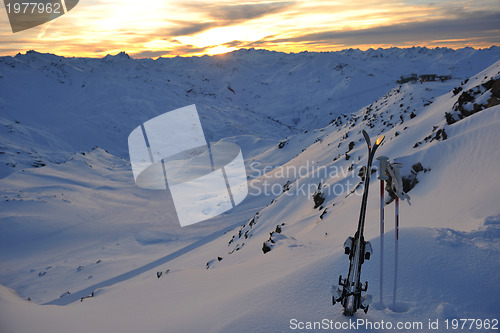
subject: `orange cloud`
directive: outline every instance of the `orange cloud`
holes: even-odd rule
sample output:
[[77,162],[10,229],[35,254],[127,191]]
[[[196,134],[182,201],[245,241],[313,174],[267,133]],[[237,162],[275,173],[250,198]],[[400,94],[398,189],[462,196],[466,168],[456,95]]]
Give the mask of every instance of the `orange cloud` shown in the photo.
[[[500,10],[494,1],[484,0],[479,2],[472,9],[459,3],[425,4],[415,0],[381,2],[372,0],[356,0],[349,2],[327,0],[265,1],[173,1],[155,0],[139,3],[134,0],[92,0],[82,1],[71,12],[45,25],[14,34],[6,23],[0,26],[0,55],[11,55],[33,49],[68,56],[100,57],[123,50],[136,57],[215,54],[242,48],[257,47],[286,52],[311,51],[329,51],[352,47],[364,49],[371,47],[410,46],[414,45],[459,47],[464,46],[486,47],[500,43]],[[5,11],[0,10],[0,22],[8,22]]]

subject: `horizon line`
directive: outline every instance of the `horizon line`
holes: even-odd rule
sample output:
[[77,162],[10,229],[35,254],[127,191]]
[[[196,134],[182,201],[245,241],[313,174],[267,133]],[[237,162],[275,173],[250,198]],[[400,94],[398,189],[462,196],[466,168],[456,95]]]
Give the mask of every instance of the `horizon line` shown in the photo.
[[306,50],[295,52],[278,51],[270,49],[253,47],[249,48],[241,48],[222,53],[215,54],[187,55],[174,55],[168,56],[167,54],[154,57],[135,57],[125,50],[122,50],[116,53],[109,53],[102,57],[82,56],[75,55],[69,56],[48,52],[41,52],[33,49],[24,51],[24,53],[20,52],[14,55],[0,55],[0,58],[8,57],[25,56],[34,53],[48,55],[65,58],[104,59],[108,57],[114,57],[124,55],[131,59],[138,60],[145,59],[156,60],[160,59],[183,58],[219,57],[222,56],[243,51],[265,51],[273,53],[278,53],[290,55],[309,53],[317,54],[332,53],[339,53],[349,51],[357,51],[361,52],[376,51],[382,50],[383,51],[395,49],[402,50],[419,49],[438,50],[450,50],[457,51],[467,49],[472,49],[478,51],[491,49],[500,47],[500,45],[491,45],[487,47],[481,47],[477,48],[472,46],[455,47],[442,47],[438,46],[432,47],[426,46],[414,45],[410,47],[390,46],[392,47],[377,47],[379,48],[370,47],[365,49],[357,47],[346,48],[341,50],[319,51],[314,50],[312,51]]

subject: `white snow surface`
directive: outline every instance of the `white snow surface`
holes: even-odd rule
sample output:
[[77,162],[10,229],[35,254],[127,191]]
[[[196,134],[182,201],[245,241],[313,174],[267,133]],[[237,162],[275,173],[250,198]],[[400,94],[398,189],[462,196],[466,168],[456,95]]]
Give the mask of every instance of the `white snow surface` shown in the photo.
[[[375,302],[366,314],[359,310],[352,320],[422,323],[422,328],[404,330],[361,327],[356,332],[388,331],[433,332],[428,323],[438,321],[442,332],[446,320],[465,318],[500,320],[500,205],[500,180],[497,169],[500,162],[500,105],[494,105],[467,116],[458,116],[462,93],[472,91],[475,99],[464,106],[465,112],[474,110],[474,104],[485,105],[498,94],[487,82],[500,79],[500,48],[482,50],[466,49],[459,50],[422,48],[289,54],[257,50],[242,50],[215,57],[134,60],[123,53],[101,59],[67,58],[33,52],[0,60],[0,332],[291,332],[293,319],[304,324],[331,320],[336,323],[349,323],[339,304],[332,305],[330,290],[340,274],[347,276],[348,258],[341,248],[346,238],[353,235],[357,226],[363,186],[357,172],[366,164],[367,149],[360,131],[366,129],[373,140],[384,133],[385,141],[376,153],[403,164],[402,175],[419,179],[409,192],[411,203],[400,201],[399,267],[396,308],[392,306],[394,263],[394,202],[385,206],[384,304],[378,304],[380,248],[379,221],[379,185],[374,173],[370,186],[365,231],[375,253],[362,266],[362,278]],[[227,141],[240,145],[249,177],[249,195],[240,205],[218,217],[181,229],[169,192],[141,189],[134,184],[127,148],[127,135],[142,123],[165,112],[196,103],[208,142]],[[411,73],[452,75],[448,81],[397,84],[396,80]],[[319,186],[326,200],[316,209],[312,196]],[[446,112],[453,115],[455,122],[447,123]],[[270,245],[271,251],[263,254],[263,243]],[[306,331],[325,331],[317,327]]]

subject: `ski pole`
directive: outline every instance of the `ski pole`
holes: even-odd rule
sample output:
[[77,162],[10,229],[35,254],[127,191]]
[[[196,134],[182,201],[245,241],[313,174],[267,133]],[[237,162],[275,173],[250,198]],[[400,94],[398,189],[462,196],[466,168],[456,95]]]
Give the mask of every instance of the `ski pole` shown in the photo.
[[396,311],[396,303],[397,287],[397,283],[398,261],[398,251],[399,229],[399,198],[400,197],[396,196],[395,201],[395,258],[394,279],[393,301],[393,311]]
[[383,255],[384,245],[384,208],[385,204],[384,191],[384,180],[390,179],[386,175],[386,170],[388,161],[388,157],[384,156],[381,156],[376,159],[379,161],[379,170],[380,190],[380,306],[383,307],[383,261],[384,253]]
[[382,308],[383,304],[383,260],[384,238],[384,180],[380,178],[380,305]]

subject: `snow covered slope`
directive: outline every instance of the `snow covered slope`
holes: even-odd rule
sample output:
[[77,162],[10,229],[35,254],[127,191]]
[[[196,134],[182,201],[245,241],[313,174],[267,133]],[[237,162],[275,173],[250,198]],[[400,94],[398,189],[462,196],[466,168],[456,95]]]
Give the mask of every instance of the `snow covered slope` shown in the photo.
[[242,50],[214,57],[133,60],[124,53],[99,59],[67,58],[31,51],[24,55],[0,58],[0,153],[0,177],[4,177],[13,171],[36,165],[65,161],[75,152],[86,151],[96,145],[121,158],[128,158],[126,138],[137,125],[162,113],[191,104],[197,105],[208,141],[215,142],[228,137],[247,138],[249,150],[264,148],[269,143],[267,139],[279,140],[293,134],[325,126],[337,116],[354,112],[371,103],[392,88],[401,77],[412,73],[448,75],[463,81],[499,59],[498,47],[483,50],[465,49],[458,50],[417,48],[358,51],[348,50],[339,52],[287,54],[258,50]]
[[[500,156],[498,148],[500,119],[500,54],[497,47],[487,50],[431,50],[418,48],[289,55],[244,49],[221,57],[132,60],[123,54],[102,59],[68,59],[34,53],[1,60],[0,68],[3,163],[0,208],[0,331],[5,332],[85,332],[94,331],[127,332],[289,332],[291,320],[347,322],[339,305],[331,306],[330,289],[340,274],[347,274],[348,262],[341,245],[355,231],[363,186],[357,174],[366,162],[366,148],[360,131],[365,128],[372,138],[385,133],[386,140],[377,153],[402,163],[412,205],[401,202],[400,259],[398,302],[395,310],[378,303],[353,318],[379,322],[422,322],[422,331],[429,331],[428,322],[438,319],[443,330],[446,319],[462,318],[500,319],[500,288],[495,286],[500,269],[500,212],[498,206],[500,179],[495,175]],[[250,195],[241,205],[217,219],[180,229],[168,195],[135,187],[126,150],[126,138],[131,129],[150,117],[194,102],[198,105],[209,141],[230,140],[242,146],[249,176]],[[378,300],[379,224],[377,180],[372,180],[364,235],[374,245],[373,259],[363,264],[362,279],[369,281],[369,292]],[[386,205],[385,304],[391,305],[393,267],[393,204]],[[412,73],[452,74],[451,81],[396,84],[397,78]],[[312,200],[316,193],[323,192],[324,202]],[[27,91],[37,91],[29,99]]]

